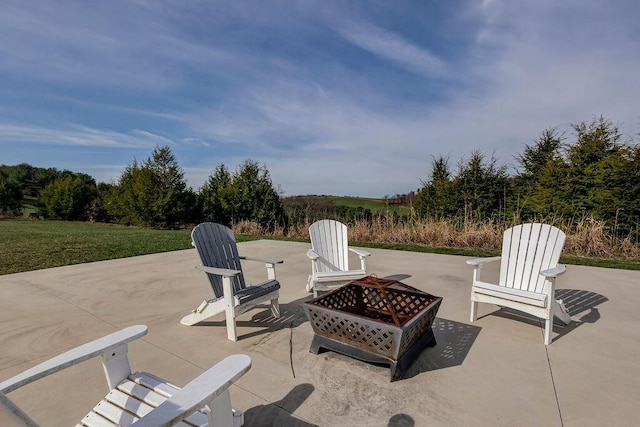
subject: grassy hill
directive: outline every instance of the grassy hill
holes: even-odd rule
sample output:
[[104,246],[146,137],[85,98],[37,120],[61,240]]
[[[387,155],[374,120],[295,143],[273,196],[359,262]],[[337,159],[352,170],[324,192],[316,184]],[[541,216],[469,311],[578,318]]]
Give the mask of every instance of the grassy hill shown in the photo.
[[342,215],[360,212],[367,209],[372,215],[385,214],[396,214],[402,216],[411,215],[411,210],[410,206],[402,205],[386,199],[367,198],[347,196],[313,195],[287,197],[283,199],[283,205],[285,209],[290,216],[296,211],[303,211],[312,217],[322,217],[332,213],[339,217]]

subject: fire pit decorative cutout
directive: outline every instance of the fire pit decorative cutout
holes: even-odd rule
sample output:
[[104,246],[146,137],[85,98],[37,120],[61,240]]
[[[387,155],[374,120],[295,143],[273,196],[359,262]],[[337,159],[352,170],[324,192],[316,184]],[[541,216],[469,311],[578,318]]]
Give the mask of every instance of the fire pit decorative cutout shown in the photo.
[[401,378],[408,367],[424,348],[437,345],[431,327],[443,298],[434,296],[395,280],[367,276],[302,304],[315,334],[309,351],[317,355],[322,348],[341,353],[367,362],[389,364],[392,381]]

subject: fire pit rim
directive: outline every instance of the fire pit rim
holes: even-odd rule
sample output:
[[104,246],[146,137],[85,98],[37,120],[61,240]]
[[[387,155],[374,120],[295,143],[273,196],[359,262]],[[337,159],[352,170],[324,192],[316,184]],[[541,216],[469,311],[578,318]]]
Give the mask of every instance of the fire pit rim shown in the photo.
[[[325,293],[301,304],[307,304],[319,307],[325,310],[334,311],[349,315],[370,322],[379,323],[386,326],[392,326],[400,330],[411,325],[419,318],[418,314],[424,310],[428,310],[435,304],[440,304],[443,298],[418,289],[394,279],[380,278],[374,275],[368,275],[363,278],[354,280],[338,288]],[[404,292],[421,297],[427,297],[430,301],[423,306],[419,312],[412,315],[406,320],[400,323],[382,321],[362,314],[325,305],[318,302],[331,297],[334,294],[338,294],[345,291],[345,288],[352,286],[367,288],[367,284],[358,283],[369,279],[374,279],[391,282],[385,286],[382,292],[386,290],[387,287],[393,290]],[[369,289],[381,289],[377,286],[370,286]],[[391,287],[395,285],[401,289]]]

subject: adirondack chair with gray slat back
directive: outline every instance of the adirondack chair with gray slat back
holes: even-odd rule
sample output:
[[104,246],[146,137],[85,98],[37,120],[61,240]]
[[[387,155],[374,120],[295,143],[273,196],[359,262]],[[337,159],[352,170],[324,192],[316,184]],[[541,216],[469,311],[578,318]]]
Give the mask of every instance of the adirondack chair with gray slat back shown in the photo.
[[[329,290],[343,285],[351,281],[364,277],[366,273],[366,257],[370,256],[369,252],[359,249],[349,247],[348,243],[347,226],[335,220],[321,220],[312,224],[309,228],[312,249],[308,250],[307,255],[311,260],[311,274],[308,279],[307,286],[307,291],[313,291],[316,297],[319,291]],[[360,260],[360,269],[354,270],[349,270],[349,251],[357,254]]]
[[[214,294],[215,298],[203,301],[192,313],[182,318],[181,323],[190,326],[196,324],[225,311],[228,340],[237,341],[235,318],[263,303],[270,301],[272,315],[276,318],[280,317],[278,298],[280,285],[276,278],[275,265],[284,262],[278,259],[241,257],[238,253],[235,237],[231,229],[220,224],[207,222],[197,225],[193,230],[191,235],[193,244],[196,248],[202,264],[196,267],[204,271],[207,276]],[[267,271],[267,280],[252,286],[247,286],[243,275],[240,260],[264,261]]]
[[[242,411],[232,408],[228,388],[251,368],[250,356],[239,354],[227,357],[189,383],[182,389],[160,378],[145,372],[132,373],[127,355],[127,344],[147,334],[147,326],[137,325],[119,331],[68,351],[0,383],[0,425],[4,426],[13,421],[10,425],[39,426],[32,418],[8,398],[6,394],[44,377],[97,356],[101,356],[109,392],[76,426],[109,426],[160,427],[173,425],[190,426],[226,426],[241,427],[245,421]],[[65,396],[57,392],[54,396]]]
[[[565,265],[557,265],[567,236],[560,230],[547,224],[532,223],[514,226],[503,233],[502,257],[493,257],[468,260],[468,264],[475,265],[471,295],[471,323],[477,319],[477,307],[479,302],[489,303],[522,311],[545,320],[544,345],[550,344],[554,316],[566,324],[570,323],[571,319],[562,301],[555,299],[555,278],[565,272]],[[501,260],[499,281],[497,285],[481,281],[480,274],[484,263]]]

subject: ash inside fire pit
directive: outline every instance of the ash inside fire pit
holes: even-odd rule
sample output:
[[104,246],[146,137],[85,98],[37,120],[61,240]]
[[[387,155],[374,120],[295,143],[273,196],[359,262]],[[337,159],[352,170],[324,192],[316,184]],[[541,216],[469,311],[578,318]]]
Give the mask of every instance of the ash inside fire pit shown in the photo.
[[310,351],[316,354],[323,348],[342,353],[365,361],[377,363],[389,363],[392,380],[400,378],[407,367],[425,347],[435,345],[435,338],[431,329],[432,324],[442,299],[419,290],[395,280],[367,276],[326,294],[302,304],[315,333]]

